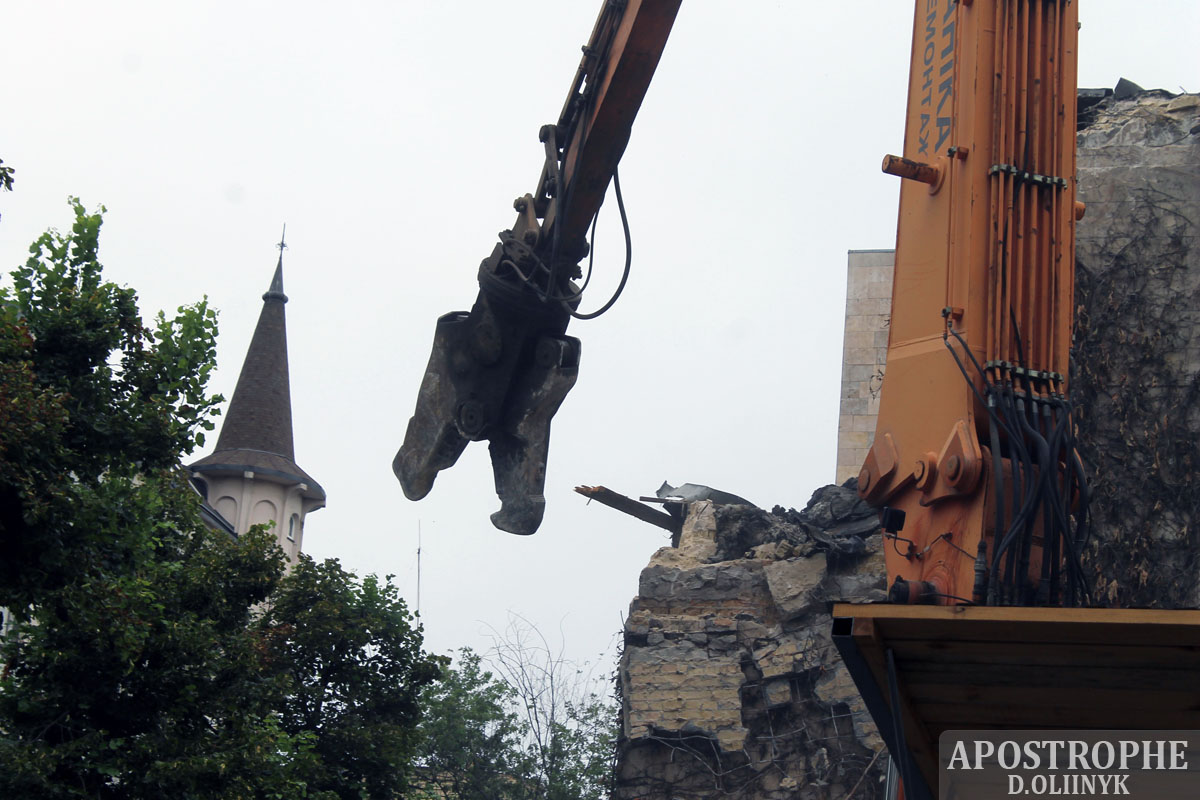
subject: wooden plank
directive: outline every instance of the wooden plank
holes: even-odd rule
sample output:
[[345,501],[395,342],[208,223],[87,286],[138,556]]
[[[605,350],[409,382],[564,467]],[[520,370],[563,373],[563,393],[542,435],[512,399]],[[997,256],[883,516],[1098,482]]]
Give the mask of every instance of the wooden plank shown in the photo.
[[1008,705],[1028,708],[1033,716],[1041,709],[1066,710],[1083,707],[1101,707],[1107,710],[1112,721],[1119,721],[1125,709],[1193,712],[1200,726],[1200,688],[1180,691],[1162,690],[1155,688],[1132,690],[1128,688],[1036,687],[1020,686],[923,684],[909,682],[907,686],[909,696],[919,712],[924,705],[954,703],[992,705]]
[[938,735],[946,730],[996,728],[1126,729],[1135,730],[1193,730],[1197,728],[1200,717],[1197,712],[1127,708],[1118,719],[1111,709],[1100,706],[1066,709],[1046,709],[1038,714],[1031,714],[1028,708],[1006,704],[996,705],[951,703],[939,704],[927,703],[919,706],[929,729]]
[[907,683],[920,683],[942,685],[977,685],[1055,688],[1090,687],[1096,688],[1121,687],[1136,689],[1151,687],[1171,691],[1186,691],[1197,686],[1198,675],[1192,670],[1171,670],[1137,669],[1091,665],[1082,665],[1056,670],[1015,668],[1011,665],[973,665],[967,670],[958,665],[925,661],[921,662],[902,662],[900,668],[901,677]]
[[1063,622],[1133,624],[1200,624],[1200,610],[1192,609],[1165,610],[1161,609],[1065,608],[1052,607],[903,605],[884,603],[865,604],[835,603],[832,615],[840,617],[867,618],[893,620],[926,620],[969,619],[979,621],[1024,622]]
[[580,494],[615,509],[668,531],[674,534],[679,534],[682,521],[668,513],[650,508],[626,496],[602,486],[576,486],[575,491]]
[[1200,646],[1200,610],[1112,609],[1093,608],[1083,609],[999,607],[868,605],[835,604],[833,616],[874,619],[886,641],[911,640],[928,642],[991,641],[1020,641],[1032,643],[1068,643],[1095,644]]
[[929,621],[879,620],[884,635],[889,641],[904,640],[935,641],[1014,641],[1035,644],[1090,643],[1146,646],[1166,643],[1200,647],[1200,620],[1193,624],[1113,623],[1077,621],[1036,622],[1018,621],[933,620]]
[[1133,668],[1193,669],[1200,672],[1200,646],[1129,646],[1121,644],[1073,644],[1033,646],[1026,642],[968,641],[928,641],[891,639],[887,642],[893,649],[897,658],[906,661],[936,661],[949,664],[969,665],[976,664],[1005,664],[1015,666],[1046,667],[1072,666],[1079,664],[1105,664]]

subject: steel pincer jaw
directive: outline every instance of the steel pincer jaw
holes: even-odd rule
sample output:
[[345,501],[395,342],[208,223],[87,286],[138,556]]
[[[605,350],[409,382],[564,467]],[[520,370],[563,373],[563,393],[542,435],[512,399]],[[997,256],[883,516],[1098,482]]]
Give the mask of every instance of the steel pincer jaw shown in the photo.
[[438,318],[431,355],[420,388],[414,413],[409,421],[403,443],[393,461],[393,470],[400,482],[405,495],[411,500],[420,500],[430,492],[438,472],[451,466],[457,461],[469,441],[462,433],[458,424],[460,402],[453,375],[454,354],[459,350],[470,316],[467,312],[452,312]]
[[503,424],[488,437],[496,490],[502,504],[502,509],[490,516],[495,527],[515,534],[528,535],[537,531],[543,517],[545,502],[543,494],[550,433],[551,420],[577,379],[580,350],[580,340],[564,335],[543,335],[534,344],[534,358],[520,372],[509,394],[509,404]]
[[511,297],[481,290],[471,311],[446,314],[438,320],[432,351],[405,439],[392,464],[406,496],[417,501],[429,493],[438,472],[453,465],[470,441],[489,439],[496,489],[503,507],[491,517],[497,528],[522,535],[533,534],[541,523],[545,503],[543,495],[551,419],[577,378],[580,349],[579,340],[565,335],[566,312],[512,301]]

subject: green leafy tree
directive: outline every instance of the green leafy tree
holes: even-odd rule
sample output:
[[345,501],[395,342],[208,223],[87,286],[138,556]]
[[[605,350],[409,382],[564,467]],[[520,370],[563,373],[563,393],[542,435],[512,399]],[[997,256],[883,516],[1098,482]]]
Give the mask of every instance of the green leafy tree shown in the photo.
[[147,328],[139,318],[134,291],[104,281],[97,255],[101,217],[71,200],[76,219],[69,235],[50,231],[34,244],[31,258],[0,291],[0,602],[15,618],[0,647],[0,798],[302,798],[391,797],[402,784],[414,743],[418,692],[437,673],[437,664],[420,651],[421,636],[392,586],[370,578],[359,581],[332,562],[301,561],[286,578],[284,556],[270,533],[259,528],[236,539],[201,524],[197,497],[177,464],[200,442],[219,399],[205,393],[215,348],[215,314],[201,302]]
[[115,485],[178,466],[180,456],[200,445],[222,398],[205,393],[215,356],[216,314],[205,301],[181,308],[172,320],[160,313],[152,330],[142,323],[134,291],[103,280],[98,251],[102,209],[90,215],[74,197],[70,201],[76,217],[69,235],[50,230],[33,243],[27,264],[11,273],[12,286],[0,290],[0,606],[19,611],[72,577],[81,559],[123,558],[109,531],[78,523],[79,510]]
[[455,666],[446,668],[438,682],[425,688],[421,698],[424,714],[420,729],[423,735],[418,761],[420,797],[435,800],[446,798],[493,798],[497,800],[521,800],[533,796],[531,779],[532,762],[523,749],[525,729],[513,711],[515,697],[511,688],[482,667],[480,656],[468,648],[459,652]]
[[319,563],[302,554],[273,596],[256,628],[263,634],[268,659],[286,681],[289,690],[281,716],[281,729],[293,735],[312,734],[314,762],[307,773],[309,789],[328,791],[340,799],[401,797],[418,741],[419,690],[438,677],[442,660],[423,653],[422,638],[394,584],[371,576],[359,581],[332,559]]
[[[272,797],[305,790],[295,765],[309,758],[312,737],[283,732],[274,711],[284,686],[271,683],[271,673],[262,667],[253,638],[245,634],[250,604],[265,597],[281,566],[272,537],[260,532],[236,542],[218,533],[196,528],[186,532],[164,531],[163,542],[140,554],[128,554],[129,566],[113,569],[88,569],[28,612],[29,623],[19,622],[3,643],[6,671],[0,689],[0,796],[29,798]],[[108,489],[98,501],[121,501],[121,513],[94,519],[119,535],[196,501],[166,482],[150,491],[145,483]]]
[[425,689],[422,701],[426,712],[420,728],[425,735],[418,760],[422,800],[497,798],[501,800],[601,800],[609,796],[618,722],[617,710],[589,669],[564,657],[561,648],[555,651],[536,627],[515,614],[503,635],[496,634],[486,660],[467,649],[460,653],[456,667],[445,670],[440,682]]

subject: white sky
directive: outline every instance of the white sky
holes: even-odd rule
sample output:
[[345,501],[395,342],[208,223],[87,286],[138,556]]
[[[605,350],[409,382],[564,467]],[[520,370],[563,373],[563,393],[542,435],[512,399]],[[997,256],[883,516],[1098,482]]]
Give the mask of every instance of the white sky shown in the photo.
[[[600,5],[596,0],[515,0],[511,2],[73,2],[42,0],[8,4],[0,60],[0,158],[17,169],[15,192],[0,197],[0,267],[12,269],[41,229],[69,226],[68,194],[108,207],[101,251],[110,279],[138,288],[145,315],[207,296],[222,313],[216,390],[230,396],[275,263],[280,227],[289,225],[285,267],[297,460],[329,493],[329,507],[308,517],[304,549],[362,572],[393,573],[415,606],[418,526],[423,533],[421,609],[429,648],[488,647],[488,627],[503,628],[510,610],[534,622],[578,659],[595,658],[618,630],[642,568],[666,534],[574,494],[575,484],[602,484],[629,495],[650,494],[662,481],[706,483],[770,505],[800,506],[834,474],[846,250],[892,247],[898,181],[878,172],[881,156],[900,148],[912,20],[911,2],[832,3],[690,0],[681,10],[620,168],[635,248],[632,278],[620,303],[600,320],[571,324],[584,344],[580,378],[554,422],[544,524],[533,538],[493,530],[487,517],[497,506],[485,444],[472,445],[421,504],[405,500],[389,468],[412,410],[438,314],[471,307],[478,264],[513,220],[512,199],[532,189],[542,160],[537,128],[555,119]],[[1200,5],[1193,0],[1082,0],[1080,86],[1112,87],[1122,75],[1148,88],[1200,91]],[[583,305],[598,307],[619,275],[623,253],[612,198],[600,220],[596,287]]]

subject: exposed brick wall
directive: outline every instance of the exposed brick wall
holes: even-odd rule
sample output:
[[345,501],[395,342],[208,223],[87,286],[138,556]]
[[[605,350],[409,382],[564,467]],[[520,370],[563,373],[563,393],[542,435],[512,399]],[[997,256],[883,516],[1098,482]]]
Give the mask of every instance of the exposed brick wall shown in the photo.
[[659,549],[641,575],[638,596],[631,605],[619,674],[624,723],[613,800],[697,800],[720,796],[760,800],[839,800],[857,785],[858,800],[880,797],[883,760],[874,758],[883,746],[831,640],[826,600],[833,597],[875,601],[883,597],[884,571],[882,546],[874,511],[860,501],[853,488],[831,486],[819,491],[803,512],[776,510],[770,513],[748,506],[713,506],[708,500],[691,506],[677,547]]

